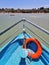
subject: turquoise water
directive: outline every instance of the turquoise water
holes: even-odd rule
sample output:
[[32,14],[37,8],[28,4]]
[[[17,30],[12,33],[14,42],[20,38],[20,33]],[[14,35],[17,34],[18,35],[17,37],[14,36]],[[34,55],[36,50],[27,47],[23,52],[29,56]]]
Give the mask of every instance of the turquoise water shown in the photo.
[[[2,53],[3,48],[4,50],[7,45],[7,47],[5,53],[1,55],[0,53],[0,65],[20,65],[21,58],[25,58],[25,60],[26,65],[49,65],[48,61],[49,63],[49,50],[46,46],[42,44],[42,46],[43,48],[41,57],[37,60],[29,60],[27,57],[27,50],[23,49],[21,45],[18,44],[20,43],[15,40],[19,39],[23,39],[24,36],[22,32],[21,34],[20,34],[17,36],[11,41],[7,43],[8,44],[4,46],[1,50]],[[24,34],[26,35],[26,39],[27,38],[30,36],[28,34]],[[24,65],[25,65],[25,64],[21,64]],[[16,42],[15,43],[15,41],[16,41]],[[8,45],[9,45],[9,46],[8,47]],[[1,58],[1,56],[2,56],[2,57]]]

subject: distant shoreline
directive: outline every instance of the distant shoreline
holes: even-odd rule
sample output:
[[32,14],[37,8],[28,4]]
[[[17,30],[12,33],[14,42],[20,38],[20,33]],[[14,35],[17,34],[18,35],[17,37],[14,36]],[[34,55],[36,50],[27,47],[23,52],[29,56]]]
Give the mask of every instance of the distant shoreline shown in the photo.
[[7,8],[3,9],[5,8],[0,8],[0,13],[49,13],[49,8],[48,8],[41,7],[37,9],[36,8],[30,9],[17,9],[11,8]]

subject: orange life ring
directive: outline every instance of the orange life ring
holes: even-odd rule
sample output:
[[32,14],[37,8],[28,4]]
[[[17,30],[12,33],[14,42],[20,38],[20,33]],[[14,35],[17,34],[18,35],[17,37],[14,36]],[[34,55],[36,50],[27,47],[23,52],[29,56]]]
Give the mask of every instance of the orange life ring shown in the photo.
[[42,48],[39,41],[37,39],[33,38],[28,38],[25,40],[26,45],[25,46],[22,47],[26,48],[26,46],[27,45],[31,42],[34,42],[37,46],[38,47],[36,52],[34,54],[30,52],[28,52],[28,57],[31,57],[33,59],[37,59],[41,56],[42,52]]

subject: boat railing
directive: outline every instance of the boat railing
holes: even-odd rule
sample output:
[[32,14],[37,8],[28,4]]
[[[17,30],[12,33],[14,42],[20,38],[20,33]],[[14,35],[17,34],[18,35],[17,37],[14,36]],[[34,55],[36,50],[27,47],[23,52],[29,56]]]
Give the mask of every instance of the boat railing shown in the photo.
[[24,25],[25,27],[26,28],[35,35],[47,44],[49,45],[49,43],[43,38],[38,34],[32,30],[28,28],[28,27]]
[[6,32],[18,24],[23,21],[23,22],[27,22],[40,30],[49,35],[49,31],[48,31],[34,23],[30,22],[32,21],[27,20],[24,18],[14,24],[8,28],[4,30],[0,33],[0,35],[4,34]]
[[45,33],[49,35],[49,31],[48,31],[34,23],[30,22],[32,21],[26,20],[25,18],[23,19],[22,20],[22,21],[27,22],[38,29]]
[[20,20],[11,26],[1,32],[0,31],[0,36],[1,36],[14,27],[18,25],[17,24],[21,23],[22,21],[23,23],[22,22],[23,27],[21,28],[22,27],[19,28],[13,33],[0,43],[0,46],[5,42],[16,33],[18,33],[16,32],[20,30],[19,29],[23,30],[21,29],[26,28],[35,35],[39,38],[45,43],[48,45],[49,45],[49,43],[43,38],[38,34],[36,33],[27,26],[26,26],[25,22],[26,22],[38,29],[48,35],[49,35],[49,31],[48,31],[43,28],[39,26],[34,23],[30,22],[32,21],[27,20],[24,18]]
[[0,43],[0,46],[4,44],[2,43],[4,43],[15,34],[21,29],[23,28],[19,28],[13,33]]

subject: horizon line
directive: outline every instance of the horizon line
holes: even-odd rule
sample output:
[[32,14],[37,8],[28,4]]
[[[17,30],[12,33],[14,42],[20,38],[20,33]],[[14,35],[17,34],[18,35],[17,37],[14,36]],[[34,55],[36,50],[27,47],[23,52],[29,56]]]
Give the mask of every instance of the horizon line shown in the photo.
[[[11,8],[16,9],[36,9],[41,8],[41,7],[35,8],[37,7],[31,8],[20,8],[8,7],[0,7],[0,9],[4,8],[4,9],[8,8],[6,9],[13,9]],[[44,8],[49,8],[49,7],[42,7]]]

